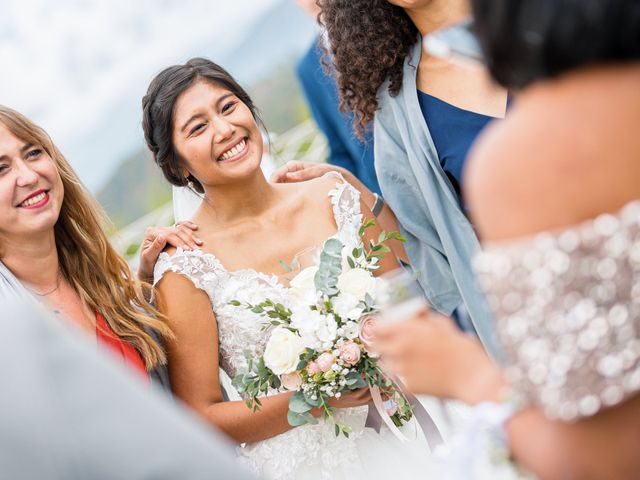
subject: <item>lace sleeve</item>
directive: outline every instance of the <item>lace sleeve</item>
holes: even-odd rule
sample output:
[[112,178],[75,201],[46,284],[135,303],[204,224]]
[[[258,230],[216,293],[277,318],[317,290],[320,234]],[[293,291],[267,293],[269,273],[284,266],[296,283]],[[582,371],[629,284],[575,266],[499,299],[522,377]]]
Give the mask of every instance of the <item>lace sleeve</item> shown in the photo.
[[165,252],[160,254],[154,268],[154,280],[153,284],[155,287],[166,272],[175,272],[183,275],[193,282],[196,288],[207,291],[205,285],[209,287],[214,284],[220,273],[223,270],[218,260],[211,255],[204,254],[201,250],[190,251],[179,248],[172,256]]
[[549,417],[570,420],[594,414],[604,407],[616,405],[640,390],[640,202],[628,206],[618,215],[607,214],[574,228],[558,233],[543,233],[534,238],[504,246],[492,246],[476,258],[474,265],[496,319],[497,330],[503,345],[508,364],[506,374],[512,385],[533,403],[542,406]]
[[363,220],[360,205],[360,192],[348,182],[344,178],[340,173],[334,172],[330,172],[326,175],[334,176],[337,181],[334,188],[331,189],[328,194],[331,200],[334,215],[338,229],[338,236],[345,245],[350,245],[357,246],[360,242],[360,238],[358,232]]

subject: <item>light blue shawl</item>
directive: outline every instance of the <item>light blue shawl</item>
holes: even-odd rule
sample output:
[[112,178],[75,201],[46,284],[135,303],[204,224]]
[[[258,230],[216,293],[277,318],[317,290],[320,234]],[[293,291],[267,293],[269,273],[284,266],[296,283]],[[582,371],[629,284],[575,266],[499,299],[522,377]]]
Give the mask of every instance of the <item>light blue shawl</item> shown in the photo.
[[492,319],[484,296],[477,285],[472,266],[472,258],[479,249],[479,242],[470,223],[460,208],[457,197],[448,178],[441,167],[436,150],[419,105],[416,82],[416,75],[421,53],[421,42],[417,42],[405,61],[402,87],[396,98],[388,94],[388,82],[382,85],[378,93],[379,108],[374,123],[375,168],[384,198],[398,218],[402,232],[407,238],[406,248],[413,270],[419,273],[418,279],[429,301],[436,310],[449,316],[463,301],[479,337],[489,352],[498,355]]

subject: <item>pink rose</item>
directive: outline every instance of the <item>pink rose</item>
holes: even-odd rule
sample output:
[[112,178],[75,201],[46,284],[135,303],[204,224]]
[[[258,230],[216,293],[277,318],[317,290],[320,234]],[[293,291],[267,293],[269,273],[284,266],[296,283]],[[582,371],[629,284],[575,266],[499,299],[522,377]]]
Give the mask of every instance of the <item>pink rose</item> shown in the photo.
[[316,361],[317,365],[323,373],[329,371],[335,362],[335,358],[331,353],[325,352],[320,355]]
[[375,316],[371,315],[366,315],[360,320],[359,325],[359,337],[363,345],[368,352],[370,349],[374,339],[373,330],[375,327],[377,322]]
[[360,347],[353,342],[349,341],[340,345],[338,349],[338,355],[343,361],[346,365],[351,366],[357,364],[360,359],[361,352]]
[[316,362],[313,361],[308,363],[306,368],[307,372],[310,376],[312,376],[318,373],[321,373],[322,371]]
[[300,375],[297,371],[295,371],[287,374],[283,374],[280,378],[283,387],[290,391],[298,390],[302,383],[302,379]]

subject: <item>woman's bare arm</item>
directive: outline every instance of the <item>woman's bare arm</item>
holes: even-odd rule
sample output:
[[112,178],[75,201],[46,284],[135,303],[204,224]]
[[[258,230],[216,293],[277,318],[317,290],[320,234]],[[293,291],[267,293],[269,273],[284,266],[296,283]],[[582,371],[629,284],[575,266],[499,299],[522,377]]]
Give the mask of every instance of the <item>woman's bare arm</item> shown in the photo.
[[[283,393],[261,398],[262,407],[255,413],[242,401],[223,401],[219,377],[219,343],[217,325],[208,296],[182,275],[168,272],[158,284],[158,304],[160,311],[168,317],[175,339],[168,344],[169,372],[174,394],[213,425],[239,443],[260,441],[278,435],[292,428],[287,419],[288,405],[291,393]],[[361,389],[329,401],[331,407],[344,408],[366,405],[370,400],[368,389]],[[310,412],[316,416],[323,415],[321,410],[315,409]]]

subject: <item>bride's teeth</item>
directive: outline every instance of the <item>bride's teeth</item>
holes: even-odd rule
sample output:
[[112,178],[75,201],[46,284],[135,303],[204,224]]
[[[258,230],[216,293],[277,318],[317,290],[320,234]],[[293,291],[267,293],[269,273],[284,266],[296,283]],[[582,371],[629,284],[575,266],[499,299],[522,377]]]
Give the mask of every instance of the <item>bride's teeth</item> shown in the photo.
[[219,157],[223,160],[226,160],[236,155],[242,151],[245,147],[245,140],[242,140],[241,142],[227,151]]

